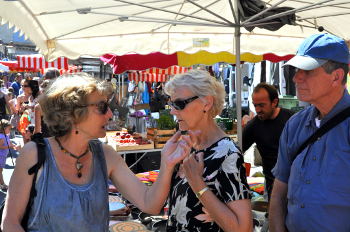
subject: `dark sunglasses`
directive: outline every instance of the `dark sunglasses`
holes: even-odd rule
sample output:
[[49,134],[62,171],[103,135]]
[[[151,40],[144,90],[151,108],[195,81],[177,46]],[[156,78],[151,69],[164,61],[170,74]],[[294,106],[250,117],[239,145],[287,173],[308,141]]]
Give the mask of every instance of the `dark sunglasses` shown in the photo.
[[22,85],[22,87],[29,87],[29,85]]
[[180,100],[170,101],[168,103],[169,105],[177,110],[183,110],[186,106],[186,105],[200,97],[196,96],[195,96],[184,100]]
[[100,101],[102,102],[96,103],[88,104],[81,107],[96,106],[99,113],[103,115],[107,113],[109,108],[109,106],[108,102]]

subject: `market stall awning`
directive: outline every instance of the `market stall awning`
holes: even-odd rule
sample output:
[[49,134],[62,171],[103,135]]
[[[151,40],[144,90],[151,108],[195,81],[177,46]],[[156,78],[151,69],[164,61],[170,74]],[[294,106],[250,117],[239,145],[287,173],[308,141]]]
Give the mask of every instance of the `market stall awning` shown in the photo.
[[[169,54],[179,51],[183,51],[191,53],[201,50],[206,50],[211,52],[224,51],[234,53],[235,43],[234,39],[235,28],[240,27],[241,42],[239,47],[242,52],[252,52],[256,54],[263,54],[267,52],[272,52],[276,54],[290,54],[295,52],[302,39],[309,35],[323,31],[338,35],[346,39],[350,39],[349,30],[350,2],[342,0],[303,1],[287,0],[262,0],[269,10],[263,14],[251,16],[245,13],[239,22],[234,11],[236,0],[229,1],[223,0],[207,0],[185,1],[181,0],[151,1],[125,1],[105,0],[101,1],[83,0],[37,0],[33,1],[0,1],[0,7],[1,23],[9,23],[35,43],[39,52],[49,60],[53,60],[61,56],[75,59],[82,55],[99,56],[103,54],[112,52],[119,55],[123,55],[132,52],[147,54],[151,52],[158,51]],[[277,31],[269,31],[258,26],[274,26],[281,16],[274,11],[278,7],[295,8],[284,15],[295,16],[295,22],[283,26]],[[252,32],[245,29],[255,27]],[[243,3],[249,1],[239,1]]]
[[176,66],[177,65],[163,69],[154,67],[152,68],[147,69],[143,72],[147,73],[162,74],[170,75],[174,75],[184,73],[188,71],[190,69],[186,67]]
[[165,82],[168,80],[169,76],[170,75],[162,74],[149,73],[141,72],[131,72],[127,75],[130,76],[127,78],[131,81],[140,82],[138,81],[155,82]]
[[2,64],[8,67],[9,67],[10,72],[39,72],[40,70],[41,69],[25,68],[21,68],[18,66],[18,62],[16,61],[0,61],[0,64]]
[[35,54],[37,55],[23,55],[17,56],[17,60],[19,68],[41,69],[44,69],[54,67],[54,68],[68,70],[68,59],[64,57],[60,57],[55,60],[51,62],[46,62],[44,56]]
[[158,68],[153,68],[147,69],[143,71],[132,71],[128,73],[129,78],[127,78],[131,81],[134,81],[139,82],[137,81],[157,82],[165,82],[171,77],[169,76],[188,72],[189,68],[177,66],[172,66],[164,69]]
[[82,67],[80,66],[72,65],[68,65],[68,69],[60,69],[59,72],[60,70],[60,75],[71,74],[77,73],[82,71]]
[[[103,62],[111,64],[113,68],[113,73],[118,74],[131,70],[143,70],[156,67],[157,68],[165,69],[173,66],[188,67],[196,64],[200,64],[211,65],[220,62],[235,63],[236,56],[231,53],[227,52],[223,52],[213,53],[205,51],[198,51],[198,52],[191,54],[184,52],[178,52],[171,54],[164,54],[159,52],[151,53],[146,55],[138,54],[129,54],[120,56],[111,54],[106,54],[100,57]],[[241,55],[241,61],[249,62],[254,63],[259,62],[266,60],[273,62],[286,61],[292,58],[295,55],[290,55],[280,56],[272,53],[268,53],[261,55],[257,55],[250,53],[245,53]]]

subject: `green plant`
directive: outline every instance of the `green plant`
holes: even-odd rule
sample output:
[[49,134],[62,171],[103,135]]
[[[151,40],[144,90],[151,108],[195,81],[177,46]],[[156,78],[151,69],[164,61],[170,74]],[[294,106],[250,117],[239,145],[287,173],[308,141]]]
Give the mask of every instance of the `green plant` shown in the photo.
[[163,114],[164,115],[160,115],[159,119],[155,121],[157,121],[157,128],[160,129],[164,130],[171,129],[175,128],[176,126],[176,124],[171,115]]

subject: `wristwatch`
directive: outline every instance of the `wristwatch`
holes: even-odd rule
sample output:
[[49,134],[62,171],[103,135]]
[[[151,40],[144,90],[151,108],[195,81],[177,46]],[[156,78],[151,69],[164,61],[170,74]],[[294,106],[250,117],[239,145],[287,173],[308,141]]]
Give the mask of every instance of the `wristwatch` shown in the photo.
[[199,199],[204,193],[205,192],[210,189],[208,188],[210,187],[206,187],[202,189],[196,193],[195,194],[198,199]]

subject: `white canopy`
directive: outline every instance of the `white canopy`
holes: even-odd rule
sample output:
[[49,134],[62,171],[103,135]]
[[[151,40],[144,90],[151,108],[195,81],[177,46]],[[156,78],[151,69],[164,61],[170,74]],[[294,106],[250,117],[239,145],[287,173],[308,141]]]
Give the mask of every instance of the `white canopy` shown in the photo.
[[[346,39],[350,39],[350,2],[346,0],[262,0],[270,7],[265,12],[278,6],[293,7],[294,10],[258,19],[259,14],[241,22],[237,13],[239,7],[238,0],[58,0],[0,0],[0,15],[3,23],[9,22],[32,40],[38,48],[39,52],[45,56],[47,61],[51,61],[60,56],[65,56],[71,59],[75,59],[82,55],[98,56],[107,53],[114,53],[120,55],[128,53],[139,53],[144,54],[157,51],[169,54],[178,51],[184,51],[190,53],[200,50],[206,50],[211,52],[226,51],[236,54],[237,71],[236,69],[237,102],[241,102],[240,90],[241,80],[239,64],[241,53],[248,52],[259,54],[270,52],[280,55],[290,54],[295,52],[302,39],[311,34],[317,33],[319,29],[335,34]],[[267,24],[269,19],[273,19],[289,13],[296,13],[296,25],[287,25],[274,32],[256,28],[250,33],[242,28]],[[241,144],[241,106],[237,103],[238,132],[238,139]]]
[[[0,16],[3,23],[9,22],[34,42],[41,53],[50,61],[61,56],[65,56],[71,59],[75,59],[82,55],[98,56],[107,53],[114,53],[120,55],[128,53],[148,53],[158,51],[165,53],[171,53],[178,51],[194,52],[200,50],[206,50],[211,52],[226,51],[234,53],[234,29],[240,24],[235,21],[233,10],[235,0],[95,0],[33,0],[29,1],[21,0],[0,0]],[[292,0],[264,0],[270,7],[281,6],[294,7],[297,17],[297,26],[286,25],[276,32],[255,28],[252,34],[241,28],[241,53],[248,52],[259,54],[270,52],[281,55],[294,53],[301,39],[310,34],[317,33],[317,27],[322,26],[326,31],[340,36],[346,39],[350,39],[350,1],[338,0],[306,1]],[[253,20],[243,23],[243,25],[263,24],[267,22]]]

